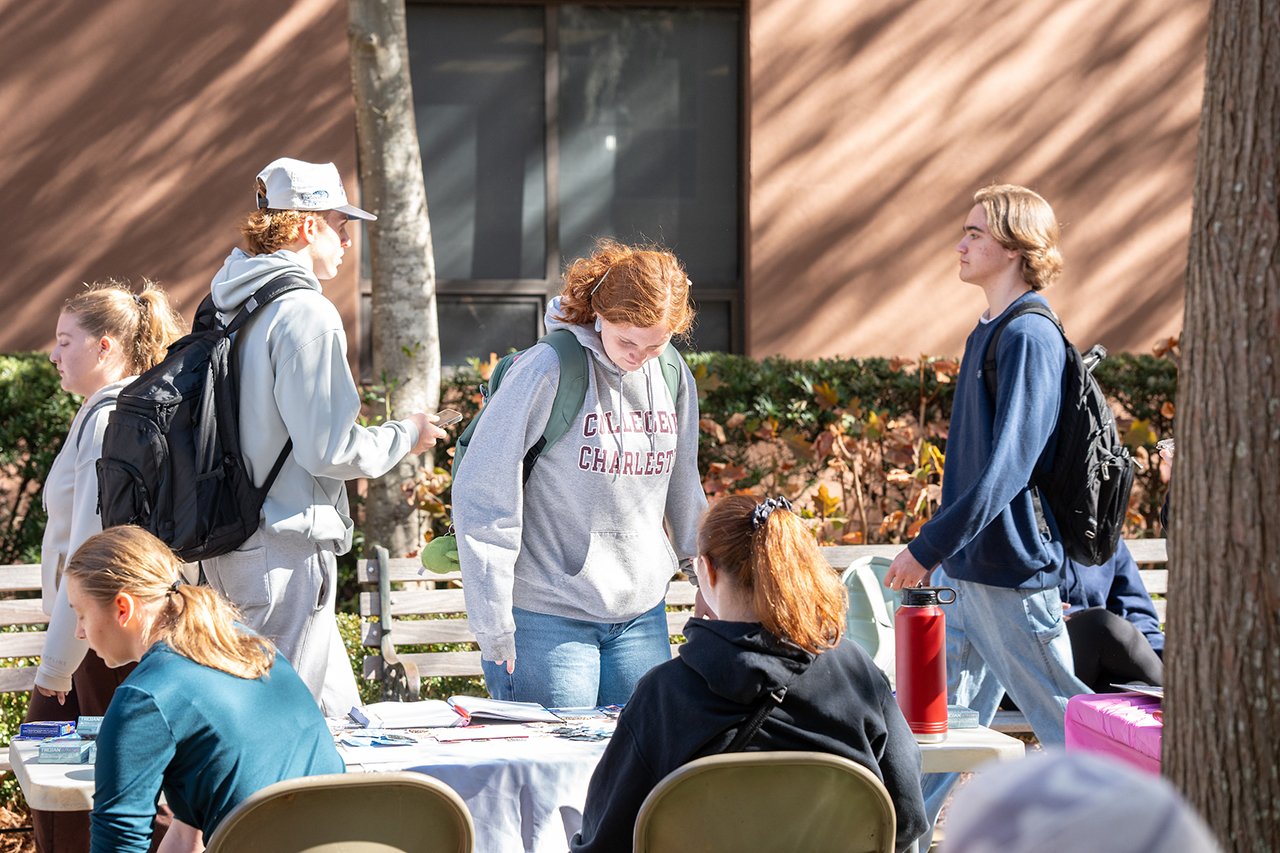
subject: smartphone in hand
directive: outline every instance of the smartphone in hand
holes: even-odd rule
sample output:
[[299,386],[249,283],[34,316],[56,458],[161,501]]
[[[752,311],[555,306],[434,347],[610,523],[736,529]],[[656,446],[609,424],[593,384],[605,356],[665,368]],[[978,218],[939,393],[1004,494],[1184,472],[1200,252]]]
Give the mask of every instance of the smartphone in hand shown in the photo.
[[433,425],[442,428],[458,423],[462,418],[462,414],[455,410],[449,409],[438,411],[435,416],[438,420]]

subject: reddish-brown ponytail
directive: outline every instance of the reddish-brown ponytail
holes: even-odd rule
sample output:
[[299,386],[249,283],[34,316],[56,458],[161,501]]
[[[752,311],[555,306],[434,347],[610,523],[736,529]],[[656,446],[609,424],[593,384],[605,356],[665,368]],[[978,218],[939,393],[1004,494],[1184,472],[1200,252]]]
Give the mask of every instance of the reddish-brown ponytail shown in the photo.
[[749,495],[727,495],[712,503],[699,528],[699,553],[706,555],[735,588],[750,594],[758,617],[765,628],[775,635],[815,654],[838,643],[844,631],[848,596],[838,576],[822,556],[810,531],[794,513],[783,507],[773,508],[758,526],[753,517],[767,514],[756,511],[761,502]]

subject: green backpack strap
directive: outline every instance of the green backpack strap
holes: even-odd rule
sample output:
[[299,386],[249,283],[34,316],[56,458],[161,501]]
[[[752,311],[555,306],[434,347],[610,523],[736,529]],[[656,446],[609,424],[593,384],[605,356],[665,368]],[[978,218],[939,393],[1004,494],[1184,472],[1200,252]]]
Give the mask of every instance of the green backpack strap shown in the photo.
[[669,390],[673,403],[678,404],[678,396],[683,374],[683,358],[673,345],[669,343],[658,357],[664,379]]
[[548,422],[541,437],[526,454],[524,461],[523,483],[527,481],[539,456],[548,450],[570,430],[586,398],[588,364],[586,351],[569,329],[556,329],[540,339],[540,343],[546,343],[556,351],[560,365],[560,373],[555,396]]
[[[522,482],[527,482],[537,458],[568,432],[585,400],[587,385],[587,354],[569,329],[558,329],[540,339],[538,343],[546,343],[555,350],[560,364],[560,375],[549,419],[542,435],[524,457]],[[486,405],[501,386],[505,374],[518,357],[529,351],[508,354],[498,361],[487,383],[481,386]],[[455,478],[484,409],[470,422],[457,440],[451,470]]]

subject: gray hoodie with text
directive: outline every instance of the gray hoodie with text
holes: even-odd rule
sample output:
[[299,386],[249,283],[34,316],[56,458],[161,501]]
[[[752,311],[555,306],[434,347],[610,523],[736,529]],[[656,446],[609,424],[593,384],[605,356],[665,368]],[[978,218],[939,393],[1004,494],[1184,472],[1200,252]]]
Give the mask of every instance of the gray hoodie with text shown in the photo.
[[684,366],[677,400],[672,398],[656,358],[634,372],[624,371],[607,358],[599,334],[591,326],[569,325],[557,319],[559,299],[549,304],[545,321],[548,329],[569,328],[588,353],[588,384],[584,404],[569,432],[539,458],[527,483],[521,488],[523,454],[540,438],[548,421],[559,376],[559,359],[550,345],[537,344],[516,360],[487,404],[453,486],[453,510],[469,624],[487,661],[515,659],[513,608],[595,622],[618,623],[633,619],[660,604],[680,561],[696,556],[696,530],[706,502],[697,468],[698,408],[694,378]]

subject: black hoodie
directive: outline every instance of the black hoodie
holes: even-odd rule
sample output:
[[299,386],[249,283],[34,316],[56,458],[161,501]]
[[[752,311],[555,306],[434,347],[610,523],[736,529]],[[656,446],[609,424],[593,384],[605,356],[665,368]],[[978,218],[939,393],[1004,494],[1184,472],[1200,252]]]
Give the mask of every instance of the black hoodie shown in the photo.
[[678,657],[651,670],[640,681],[620,717],[614,735],[590,781],[581,832],[571,842],[572,853],[617,853],[631,849],[634,823],[643,799],[664,776],[695,758],[723,752],[767,691],[787,687],[784,702],[770,713],[746,749],[765,751],[819,751],[846,757],[872,770],[884,783],[897,809],[896,847],[901,852],[927,829],[922,795],[920,751],[894,699],[887,678],[856,643],[846,639],[818,656],[779,641],[758,624],[697,619],[689,621]]

